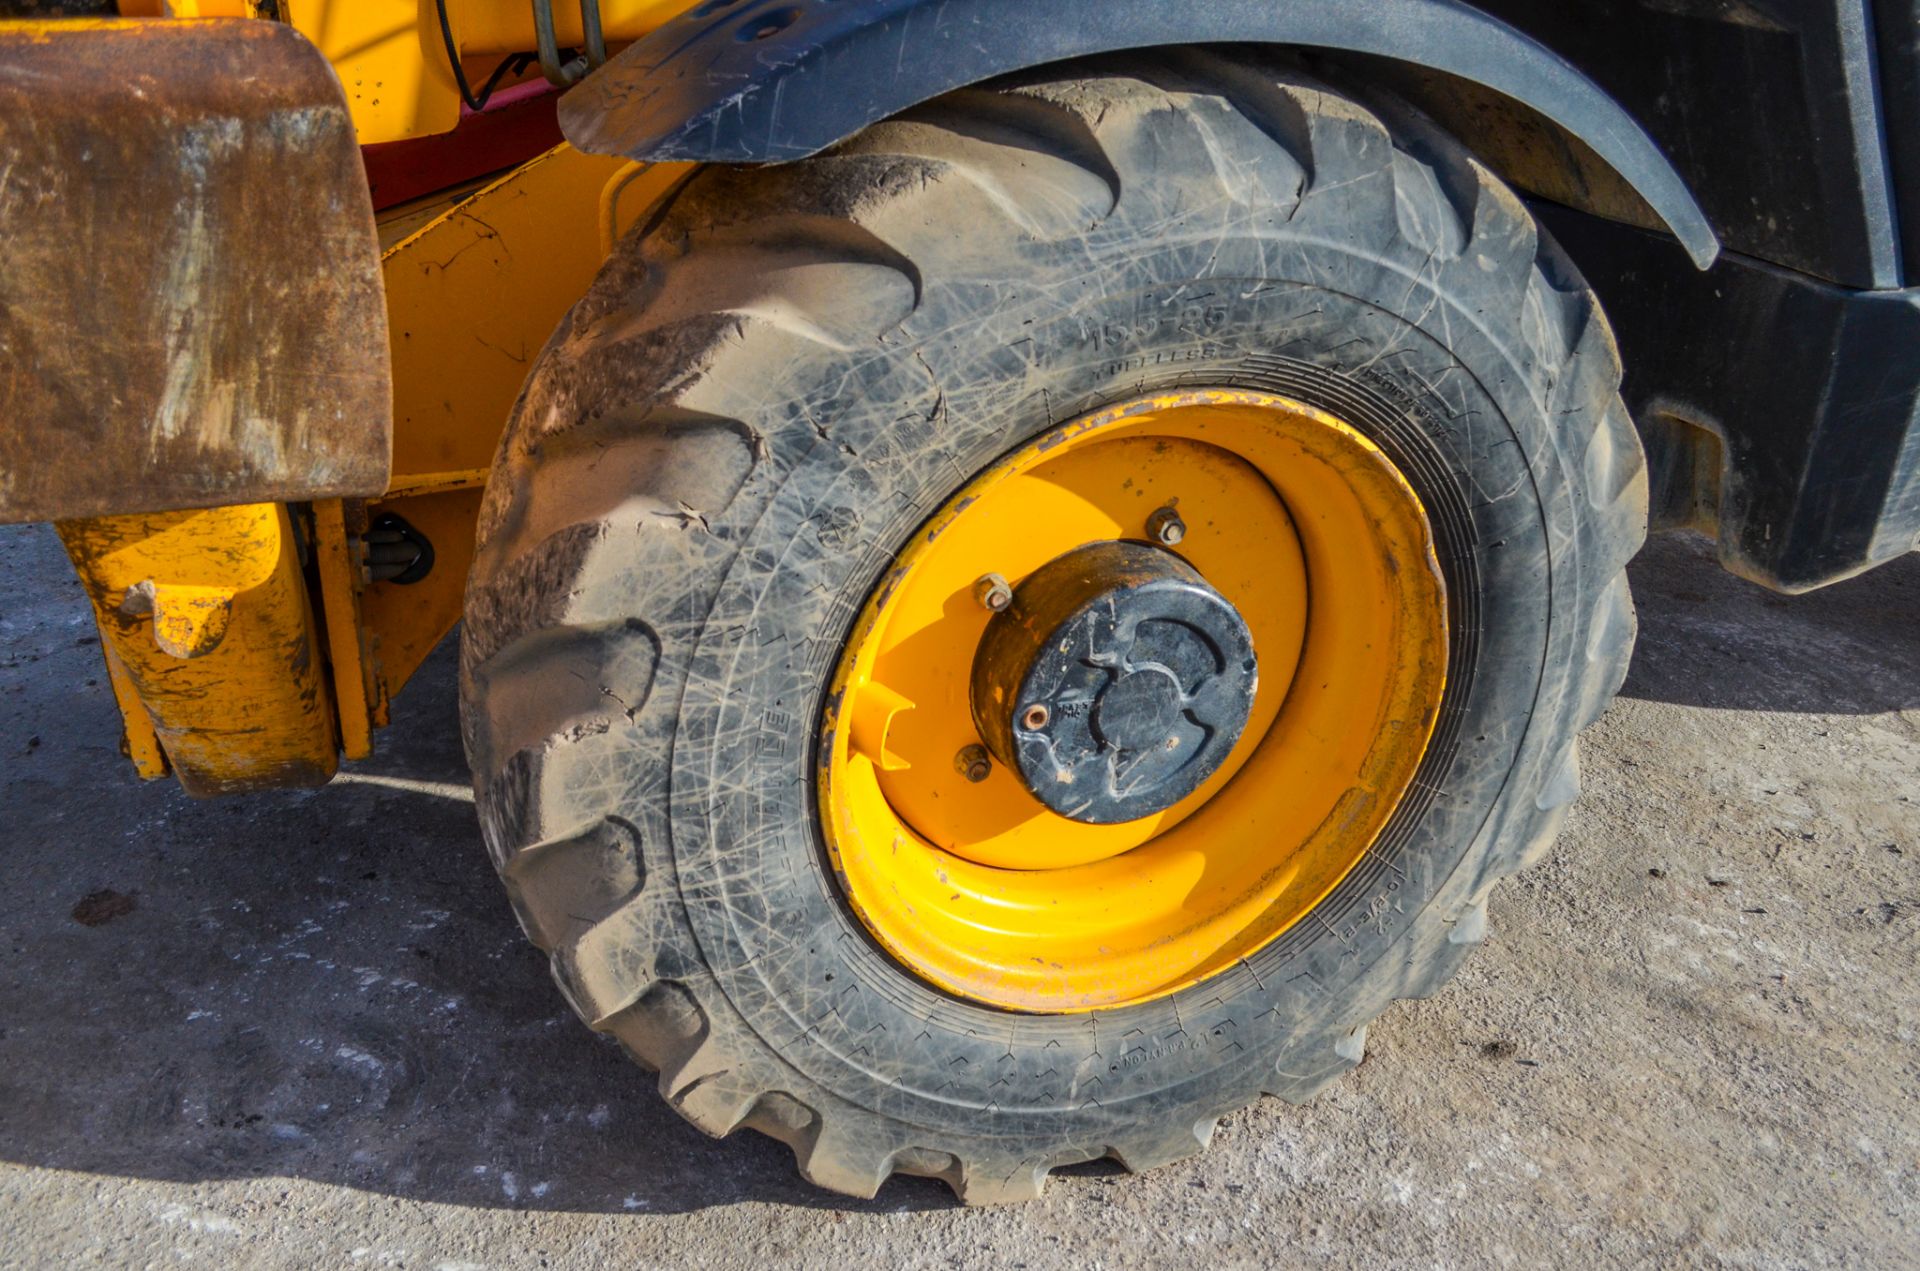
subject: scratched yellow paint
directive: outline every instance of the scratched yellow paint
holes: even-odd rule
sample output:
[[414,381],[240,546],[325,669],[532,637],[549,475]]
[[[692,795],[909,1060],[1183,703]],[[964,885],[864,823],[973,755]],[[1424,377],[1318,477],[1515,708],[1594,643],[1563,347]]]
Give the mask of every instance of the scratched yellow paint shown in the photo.
[[264,785],[322,784],[336,769],[335,723],[309,601],[287,510],[282,504],[253,505],[108,517],[60,523],[58,530],[94,607],[116,692],[127,715],[129,751],[142,775],[155,776],[171,767],[190,794],[207,795]]
[[[495,445],[533,359],[565,312],[584,293],[614,239],[686,173],[686,165],[636,165],[560,147],[439,208],[401,212],[382,258],[390,331],[395,423],[391,488],[366,503],[327,501],[313,508],[313,591],[295,555],[291,518],[309,513],[271,504],[69,522],[60,530],[95,606],[126,727],[128,753],[143,777],[175,771],[195,793],[325,780],[340,752],[363,757],[396,692],[459,618],[478,507]],[[281,0],[279,12],[319,48],[337,71],[362,144],[429,135],[454,127],[461,111],[434,0]],[[535,47],[530,8],[521,0],[447,0],[462,63],[476,82],[505,56]],[[411,587],[368,580],[354,555],[354,533],[386,510],[402,515],[435,543],[436,568]],[[606,38],[617,48],[691,7],[695,0],[601,0]],[[129,18],[259,17],[256,0],[122,0]],[[557,15],[561,45],[579,45],[578,11],[562,4]]]

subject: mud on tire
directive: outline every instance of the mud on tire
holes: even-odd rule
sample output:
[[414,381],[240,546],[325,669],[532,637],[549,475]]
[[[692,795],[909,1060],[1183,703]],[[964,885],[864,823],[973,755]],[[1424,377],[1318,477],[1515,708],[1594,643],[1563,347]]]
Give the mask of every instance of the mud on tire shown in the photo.
[[[1590,293],[1509,189],[1404,105],[1333,90],[1287,66],[1194,51],[955,93],[794,166],[702,170],[623,245],[539,358],[503,443],[484,507],[462,641],[463,721],[484,835],[521,919],[578,1013],[658,1072],[662,1096],[713,1135],[747,1125],[787,1141],[814,1183],[868,1196],[894,1171],[942,1177],[970,1203],[1035,1195],[1054,1166],[1108,1155],[1137,1171],[1199,1150],[1220,1116],[1267,1093],[1298,1101],[1361,1060],[1366,1024],[1395,998],[1431,994],[1486,932],[1487,889],[1546,846],[1579,786],[1575,734],[1599,714],[1623,677],[1634,625],[1622,569],[1643,538],[1646,505],[1639,447],[1617,395],[1618,355]],[[1158,387],[1258,387],[1329,409],[1370,435],[1413,482],[1433,523],[1450,597],[1449,693],[1415,786],[1363,862],[1307,920],[1229,972],[1156,1002],[1079,1015],[1012,1015],[948,998],[893,964],[867,941],[824,868],[812,800],[812,734],[846,629],[905,537],[972,474],[1054,423]]]

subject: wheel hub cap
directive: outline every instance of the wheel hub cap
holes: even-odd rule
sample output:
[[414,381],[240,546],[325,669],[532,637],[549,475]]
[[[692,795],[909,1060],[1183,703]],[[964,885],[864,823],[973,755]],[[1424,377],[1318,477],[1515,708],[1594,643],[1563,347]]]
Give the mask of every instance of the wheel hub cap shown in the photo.
[[974,719],[989,749],[1044,806],[1066,818],[1090,824],[1124,823],[1166,810],[1200,787],[1227,760],[1247,723],[1258,684],[1251,632],[1238,610],[1183,559],[1158,547],[1125,541],[1090,544],[1042,566],[1018,586],[1011,606],[991,619],[972,667],[971,697]]

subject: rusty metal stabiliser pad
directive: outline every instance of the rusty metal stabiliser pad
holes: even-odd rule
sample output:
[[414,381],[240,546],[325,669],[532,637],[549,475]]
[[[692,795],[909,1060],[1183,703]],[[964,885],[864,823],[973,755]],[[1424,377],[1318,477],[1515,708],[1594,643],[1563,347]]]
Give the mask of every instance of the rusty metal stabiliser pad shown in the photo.
[[272,20],[148,20],[0,22],[0,380],[0,522],[62,519],[244,503],[378,495],[387,485],[391,447],[391,398],[387,328],[371,204],[345,97],[325,57],[294,29]]

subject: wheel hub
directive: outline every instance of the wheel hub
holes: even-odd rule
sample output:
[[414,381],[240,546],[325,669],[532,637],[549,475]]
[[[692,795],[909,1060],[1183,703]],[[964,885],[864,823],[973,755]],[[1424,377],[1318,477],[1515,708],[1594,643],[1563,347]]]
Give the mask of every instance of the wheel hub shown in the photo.
[[1155,546],[1123,541],[1091,544],[1068,553],[1034,571],[1014,590],[1012,603],[989,621],[973,665],[970,698],[976,724],[991,753],[1047,808],[1069,819],[1090,824],[1115,824],[1153,815],[1177,804],[1220,768],[1237,743],[1251,713],[1258,677],[1251,633],[1238,610],[1182,558]]

